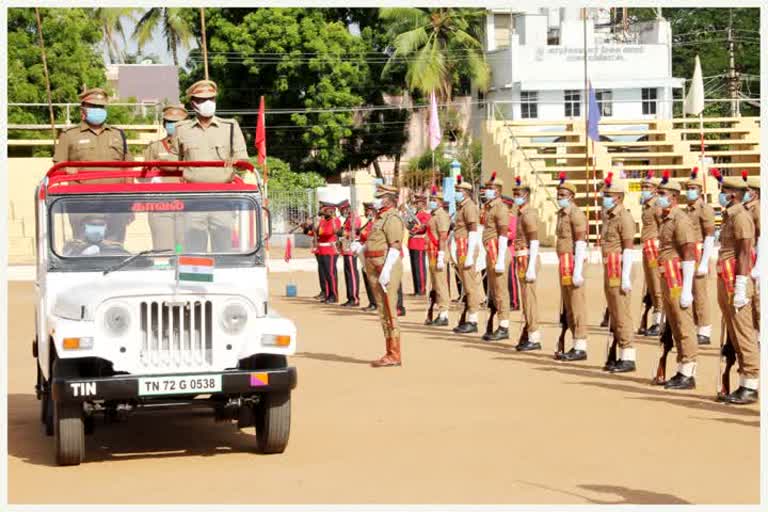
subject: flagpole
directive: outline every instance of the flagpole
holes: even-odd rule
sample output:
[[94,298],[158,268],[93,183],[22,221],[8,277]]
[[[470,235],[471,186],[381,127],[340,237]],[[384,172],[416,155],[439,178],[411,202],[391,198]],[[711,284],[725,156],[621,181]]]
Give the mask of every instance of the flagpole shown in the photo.
[[[699,113],[700,141],[700,164],[703,169],[704,165],[705,148],[704,139],[703,110]],[[707,193],[707,174],[705,172],[703,182],[703,193],[705,197],[705,201],[707,201],[706,197]]]
[[587,12],[586,8],[582,8],[583,32],[584,54],[584,117],[585,139],[585,177],[588,183],[587,188],[586,202],[587,218],[587,241],[589,244],[589,240],[591,217],[591,210],[589,202],[589,194],[590,188],[594,189],[594,181],[590,180],[589,165],[589,160],[590,156],[589,147],[588,124],[589,120],[588,76],[587,39]]

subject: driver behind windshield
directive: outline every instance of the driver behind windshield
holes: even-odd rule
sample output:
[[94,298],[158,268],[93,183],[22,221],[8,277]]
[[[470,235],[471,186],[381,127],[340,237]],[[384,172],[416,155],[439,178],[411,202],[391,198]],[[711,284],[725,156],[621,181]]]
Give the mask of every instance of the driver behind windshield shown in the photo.
[[63,248],[63,256],[96,256],[103,255],[107,256],[116,255],[126,255],[131,254],[122,247],[121,242],[106,239],[107,227],[107,223],[104,215],[86,214],[82,219],[81,229],[80,233],[76,233],[77,238],[67,241]]

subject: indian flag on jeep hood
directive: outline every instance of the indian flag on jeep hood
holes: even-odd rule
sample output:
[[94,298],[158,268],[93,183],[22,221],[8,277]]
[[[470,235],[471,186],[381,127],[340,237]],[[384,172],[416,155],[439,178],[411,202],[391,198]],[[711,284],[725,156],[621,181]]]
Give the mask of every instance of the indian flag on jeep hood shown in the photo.
[[214,259],[205,257],[179,256],[177,263],[177,280],[182,281],[213,282]]

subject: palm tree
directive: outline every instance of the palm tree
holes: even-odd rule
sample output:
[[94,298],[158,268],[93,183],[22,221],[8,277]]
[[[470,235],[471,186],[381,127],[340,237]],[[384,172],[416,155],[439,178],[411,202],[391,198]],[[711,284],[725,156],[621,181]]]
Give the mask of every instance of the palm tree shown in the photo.
[[137,42],[139,51],[152,39],[152,35],[156,28],[160,25],[168,49],[172,54],[174,65],[178,67],[178,47],[188,49],[193,36],[192,29],[181,14],[182,8],[149,8],[138,21],[132,36]]
[[381,8],[380,18],[389,23],[388,34],[391,41],[391,54],[381,75],[385,75],[395,63],[405,60],[407,64],[406,83],[411,90],[419,90],[426,95],[434,91],[441,99],[449,100],[452,95],[452,84],[457,73],[469,77],[480,90],[487,90],[490,79],[490,71],[483,54],[482,45],[478,40],[482,26],[481,21],[485,11],[478,9],[444,8]]
[[118,62],[123,63],[125,52],[118,45],[117,36],[119,36],[125,47],[126,39],[123,23],[124,18],[128,18],[132,20],[137,8],[95,8],[94,15],[100,26],[102,31],[102,37],[108,59],[110,63]]

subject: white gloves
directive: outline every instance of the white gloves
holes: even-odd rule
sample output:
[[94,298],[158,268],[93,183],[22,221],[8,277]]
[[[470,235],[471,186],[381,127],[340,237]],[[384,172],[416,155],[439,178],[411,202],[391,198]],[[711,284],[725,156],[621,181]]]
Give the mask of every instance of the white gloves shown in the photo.
[[682,271],[683,277],[682,292],[680,298],[680,308],[687,309],[693,302],[692,288],[693,286],[694,270],[695,262],[693,261],[682,261]]
[[437,259],[436,268],[439,270],[444,270],[445,268],[445,252],[443,251],[439,251],[437,255]]
[[735,278],[735,282],[733,302],[734,306],[738,310],[745,306],[749,303],[749,299],[746,296],[748,277],[743,275],[737,275]]
[[587,244],[584,240],[575,241],[575,246],[574,267],[572,279],[573,286],[577,288],[582,286],[584,282],[583,273],[583,263],[586,257]]
[[622,253],[622,263],[621,286],[621,290],[626,294],[630,293],[632,289],[631,280],[632,258],[632,254],[631,249],[624,249]]
[[527,282],[531,283],[536,281],[536,265],[538,253],[539,245],[539,240],[532,240],[530,243],[529,252],[529,256],[528,265],[525,277]]
[[389,247],[387,254],[386,259],[381,272],[378,280],[385,292],[386,292],[386,285],[389,283],[390,279],[391,270],[396,262],[400,255],[396,249]]
[[363,246],[359,241],[353,241],[350,246],[350,250],[355,254],[357,254],[362,250]]
[[505,236],[498,236],[498,254],[496,263],[494,269],[497,274],[503,274],[505,270],[506,264],[506,257],[508,238]]
[[697,271],[697,276],[707,276],[709,269],[709,264],[714,248],[714,236],[708,236],[704,239],[701,259]]
[[471,268],[474,264],[475,260],[475,250],[478,244],[479,240],[479,233],[476,231],[472,231],[468,233],[467,253],[464,264],[464,268],[467,269]]
[[756,250],[757,257],[754,265],[752,269],[750,274],[753,280],[758,281],[760,273],[759,271],[760,267],[760,250],[759,252],[760,239],[758,239]]
[[100,247],[96,245],[90,245],[81,252],[81,255],[86,256],[91,256],[95,255],[100,254]]

